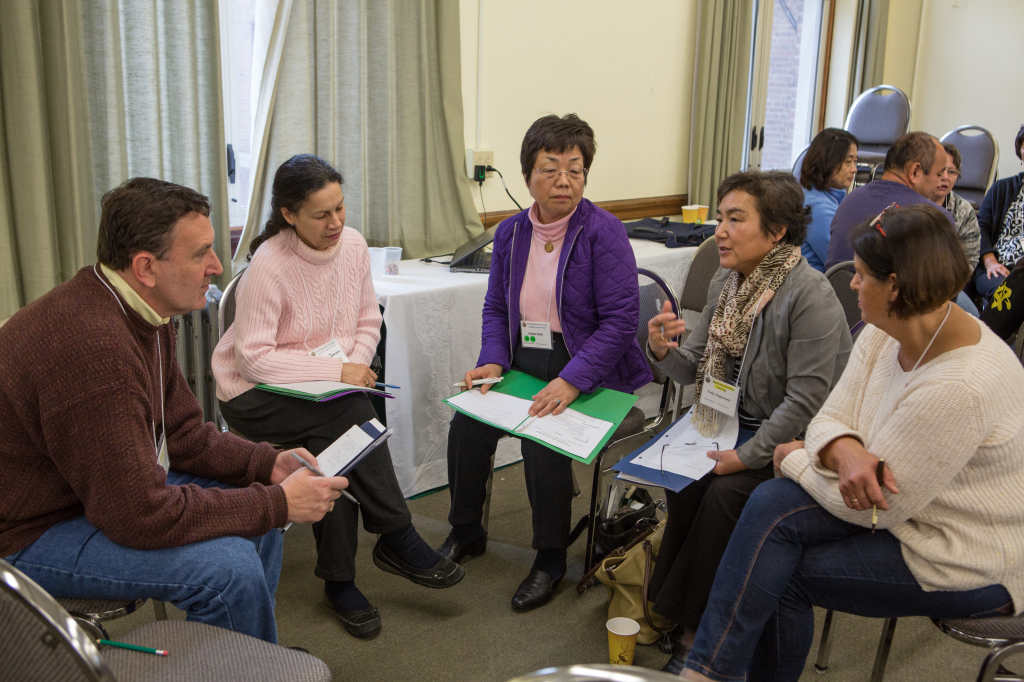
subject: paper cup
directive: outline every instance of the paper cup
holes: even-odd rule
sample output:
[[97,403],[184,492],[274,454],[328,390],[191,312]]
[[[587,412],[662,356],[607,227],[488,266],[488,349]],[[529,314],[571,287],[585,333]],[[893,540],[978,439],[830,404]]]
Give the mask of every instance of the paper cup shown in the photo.
[[384,247],[385,256],[384,271],[384,275],[399,275],[399,264],[401,260],[402,248],[400,247]]
[[684,223],[701,224],[707,219],[708,207],[699,205],[690,205],[681,207]]
[[374,277],[383,275],[385,271],[385,249],[378,247],[371,247],[368,248],[370,259],[370,268],[371,276]]
[[608,620],[606,625],[608,634],[609,652],[609,660],[611,665],[632,665],[637,639],[640,627],[636,621],[622,616]]

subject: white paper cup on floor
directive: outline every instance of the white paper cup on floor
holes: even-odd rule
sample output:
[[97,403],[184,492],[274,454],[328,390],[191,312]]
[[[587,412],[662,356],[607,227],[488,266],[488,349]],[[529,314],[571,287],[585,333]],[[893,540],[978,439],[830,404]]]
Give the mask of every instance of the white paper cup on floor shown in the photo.
[[384,274],[389,275],[399,275],[399,264],[401,260],[402,247],[384,247],[385,257],[384,270]]
[[608,634],[609,654],[609,660],[611,665],[632,665],[638,635],[640,628],[639,624],[631,618],[617,617],[608,620],[606,625]]
[[384,275],[385,270],[385,262],[386,258],[385,249],[380,247],[372,247],[368,248],[370,259],[370,271],[372,277]]

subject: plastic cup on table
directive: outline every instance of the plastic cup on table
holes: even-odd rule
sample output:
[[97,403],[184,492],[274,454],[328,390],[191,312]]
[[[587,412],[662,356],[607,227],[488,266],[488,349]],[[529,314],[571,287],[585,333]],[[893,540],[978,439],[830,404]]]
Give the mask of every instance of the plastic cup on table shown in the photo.
[[708,210],[708,206],[693,205],[681,206],[684,223],[699,224],[703,224],[707,217]]
[[384,247],[385,256],[384,271],[384,275],[399,275],[399,266],[401,259],[402,247]]
[[385,271],[385,260],[386,258],[385,249],[380,247],[372,247],[368,248],[370,259],[370,267],[371,277],[382,276]]
[[640,628],[639,623],[629,618],[617,617],[608,620],[606,625],[608,634],[609,656],[610,665],[632,665],[638,635]]

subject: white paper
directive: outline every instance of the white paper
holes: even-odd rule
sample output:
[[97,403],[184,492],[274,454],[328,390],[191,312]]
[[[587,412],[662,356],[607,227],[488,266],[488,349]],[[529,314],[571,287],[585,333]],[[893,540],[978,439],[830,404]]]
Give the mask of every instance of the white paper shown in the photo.
[[586,460],[612,427],[613,423],[586,415],[570,408],[559,415],[550,414],[546,416],[533,418],[517,429],[517,433],[538,438],[547,443]]
[[353,426],[319,455],[316,459],[320,470],[328,476],[334,476],[363,451],[373,440],[360,426]]
[[513,430],[529,417],[529,411],[532,401],[519,398],[502,393],[491,391],[484,394],[478,388],[464,391],[448,399],[448,403],[482,420],[508,430]]
[[384,392],[377,389],[364,386],[359,386],[341,382],[327,381],[311,381],[309,382],[303,382],[279,384],[268,384],[268,386],[317,396],[332,392],[340,392],[346,390],[359,390],[369,392]]
[[733,449],[737,441],[739,425],[737,417],[724,418],[718,434],[709,438],[700,435],[691,422],[692,409],[682,417],[661,435],[657,441],[634,459],[632,463],[657,471],[665,471],[695,479],[700,479],[713,469],[717,462],[707,457],[709,451],[719,451]]

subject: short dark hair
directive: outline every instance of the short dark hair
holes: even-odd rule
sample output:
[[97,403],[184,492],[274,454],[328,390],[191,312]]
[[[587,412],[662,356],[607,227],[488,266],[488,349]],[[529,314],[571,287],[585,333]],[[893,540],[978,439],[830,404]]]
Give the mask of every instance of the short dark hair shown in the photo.
[[951,143],[944,143],[943,148],[948,155],[952,156],[957,171],[961,171],[962,156],[957,147]]
[[810,216],[810,208],[804,205],[804,194],[793,175],[786,171],[773,170],[768,172],[748,171],[736,173],[724,179],[717,189],[717,199],[719,204],[729,192],[737,190],[743,191],[752,196],[761,220],[761,231],[767,237],[778,236],[781,227],[785,227],[785,233],[780,242],[797,246],[801,245],[806,237]]
[[128,269],[134,256],[140,252],[149,252],[159,259],[164,257],[171,246],[173,228],[180,219],[194,212],[209,217],[211,208],[209,198],[190,188],[154,178],[137,177],[130,179],[103,195],[101,202],[101,217],[98,231],[97,256],[99,262],[116,271]]
[[962,290],[971,275],[961,243],[948,217],[935,205],[923,203],[885,211],[879,225],[874,217],[856,227],[851,234],[854,253],[861,259],[871,275],[882,281],[891,274],[895,274],[899,294],[889,306],[889,311],[901,320],[932,311],[953,298]]
[[859,143],[856,137],[847,131],[835,128],[825,128],[812,141],[803,160],[800,171],[800,183],[804,188],[825,191],[829,189],[832,176],[836,173],[845,161],[851,144],[859,147]]
[[284,219],[281,209],[286,208],[293,213],[297,213],[309,195],[332,183],[345,184],[342,175],[328,162],[314,155],[308,154],[300,154],[292,157],[283,163],[276,171],[272,185],[271,214],[261,233],[251,240],[247,259],[251,259],[261,244],[284,229],[295,229]]
[[913,163],[920,163],[925,173],[930,172],[935,160],[937,138],[925,132],[915,131],[903,135],[888,149],[885,161],[885,169],[889,171],[901,171]]
[[535,165],[537,155],[544,150],[559,154],[565,153],[577,147],[582,153],[584,169],[589,171],[597,147],[593,129],[573,112],[561,117],[552,114],[539,118],[531,125],[523,139],[520,158],[523,176],[528,179]]

